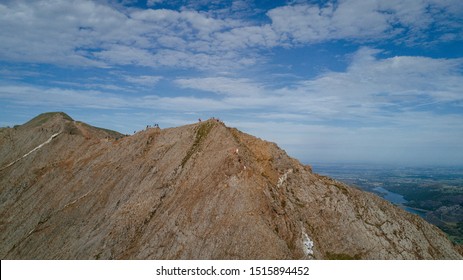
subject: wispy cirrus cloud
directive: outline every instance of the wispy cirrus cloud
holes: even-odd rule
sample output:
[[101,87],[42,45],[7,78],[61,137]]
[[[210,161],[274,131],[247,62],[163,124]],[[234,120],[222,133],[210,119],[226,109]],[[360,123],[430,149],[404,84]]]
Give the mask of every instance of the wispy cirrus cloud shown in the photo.
[[461,107],[463,102],[463,59],[437,59],[421,57],[398,56],[386,58],[376,58],[381,51],[369,48],[362,48],[352,55],[352,60],[345,72],[326,72],[314,78],[297,82],[289,86],[277,88],[248,79],[241,79],[221,77],[214,77],[177,79],[176,83],[181,87],[216,93],[224,103],[232,104],[239,99],[243,107],[264,108],[270,112],[277,113],[291,112],[323,120],[347,119],[352,121],[366,123],[376,120],[400,123],[398,116],[402,112],[415,111],[426,111],[433,112],[438,104],[445,106]]
[[161,76],[146,75],[143,75],[139,76],[124,76],[124,78],[127,82],[144,86],[153,86],[157,84],[163,77]]
[[266,91],[264,87],[260,84],[253,81],[249,79],[242,78],[214,77],[208,77],[204,78],[195,78],[179,79],[175,80],[176,84],[183,88],[188,88],[215,93],[220,95],[231,96],[262,96]]
[[0,85],[0,98],[6,102],[14,104],[29,106],[46,106],[62,108],[83,108],[106,109],[123,108],[129,105],[126,99],[113,94],[98,90],[80,90],[56,87],[44,87],[29,85]]
[[[347,119],[360,122],[367,122],[377,119],[401,122],[396,116],[401,113],[412,111],[428,111],[433,114],[438,104],[455,108],[463,107],[463,59],[438,59],[422,57],[400,56],[379,58],[380,50],[368,48],[362,48],[351,56],[352,60],[346,70],[341,72],[329,71],[310,79],[302,80],[290,85],[277,87],[271,83],[249,78],[235,78],[223,76],[211,76],[176,78],[171,81],[180,91],[184,89],[196,90],[187,96],[180,94],[170,96],[159,93],[140,93],[136,96],[123,94],[124,87],[116,91],[100,86],[95,90],[82,84],[83,90],[44,86],[34,86],[27,84],[0,84],[0,98],[14,102],[36,104],[49,102],[64,106],[90,106],[95,103],[101,106],[116,108],[169,108],[175,111],[207,111],[244,109],[264,110],[268,113],[284,115],[288,113],[301,115],[319,120]],[[154,86],[164,77],[153,75],[132,75],[118,74],[128,83],[144,86]],[[205,96],[202,92],[210,94]]]

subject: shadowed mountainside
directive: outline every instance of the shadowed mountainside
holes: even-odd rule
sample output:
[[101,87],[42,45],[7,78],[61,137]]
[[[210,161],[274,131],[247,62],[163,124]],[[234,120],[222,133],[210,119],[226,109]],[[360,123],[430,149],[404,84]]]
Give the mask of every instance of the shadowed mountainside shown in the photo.
[[48,113],[38,116],[24,125],[0,129],[0,258],[5,259],[461,259],[462,257],[442,232],[417,216],[407,213],[379,197],[348,186],[332,179],[312,173],[310,168],[291,158],[275,145],[239,131],[214,120],[168,129],[150,128],[131,136],[124,137],[119,133],[90,126],[73,120],[64,113]]

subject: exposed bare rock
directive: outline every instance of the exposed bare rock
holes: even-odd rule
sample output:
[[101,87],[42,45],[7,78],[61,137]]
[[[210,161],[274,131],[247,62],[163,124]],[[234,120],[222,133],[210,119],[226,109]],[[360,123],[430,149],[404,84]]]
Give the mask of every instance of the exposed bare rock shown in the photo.
[[311,172],[310,166],[304,166],[275,145],[228,127],[215,120],[169,129],[150,128],[129,137],[74,121],[63,113],[44,114],[21,126],[0,131],[0,258],[8,259],[358,259],[462,259],[461,255],[441,231],[423,220],[396,207],[378,197]]

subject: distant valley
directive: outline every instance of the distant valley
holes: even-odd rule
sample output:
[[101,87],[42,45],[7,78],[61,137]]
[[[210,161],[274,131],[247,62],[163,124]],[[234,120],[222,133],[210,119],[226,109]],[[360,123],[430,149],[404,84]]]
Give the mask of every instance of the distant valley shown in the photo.
[[313,164],[314,172],[330,176],[350,185],[359,187],[360,189],[375,193],[413,214],[417,214],[429,222],[437,226],[447,233],[452,242],[463,244],[463,167],[400,167],[351,164]]

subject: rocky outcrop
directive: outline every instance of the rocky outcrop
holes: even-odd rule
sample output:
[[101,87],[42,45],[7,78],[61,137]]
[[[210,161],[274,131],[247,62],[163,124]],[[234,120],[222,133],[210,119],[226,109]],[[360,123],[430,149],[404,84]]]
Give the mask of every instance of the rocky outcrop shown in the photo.
[[[169,129],[150,128],[129,137],[76,122],[59,112],[18,127],[0,130],[0,168],[16,160],[17,163],[0,170],[0,258],[5,259],[461,259],[462,257],[442,232],[417,216],[408,213],[372,194],[366,193],[329,178],[312,173],[310,168],[291,158],[275,145],[228,127],[215,120]],[[48,143],[22,159],[17,159],[48,140],[54,133],[61,133]]]

